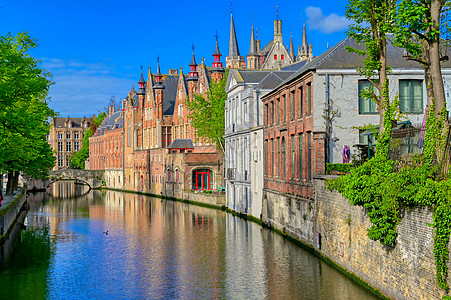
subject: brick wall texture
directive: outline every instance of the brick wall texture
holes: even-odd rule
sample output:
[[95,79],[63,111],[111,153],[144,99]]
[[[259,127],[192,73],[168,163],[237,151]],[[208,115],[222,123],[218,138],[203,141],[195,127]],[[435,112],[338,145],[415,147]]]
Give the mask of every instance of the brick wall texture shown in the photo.
[[[426,224],[432,223],[432,211],[428,208],[409,209],[404,211],[402,220],[398,227],[398,236],[394,247],[383,246],[380,242],[370,240],[367,235],[367,230],[371,225],[366,210],[358,206],[351,206],[346,198],[337,192],[331,192],[325,188],[325,179],[318,177],[314,181],[314,195],[313,200],[299,198],[266,190],[264,194],[263,205],[264,218],[271,222],[273,226],[285,231],[290,235],[310,245],[322,254],[360,278],[389,297],[395,299],[441,299],[445,292],[437,286],[435,271],[435,260],[433,252],[433,245],[434,229]],[[317,246],[317,233],[321,234],[321,247]]]

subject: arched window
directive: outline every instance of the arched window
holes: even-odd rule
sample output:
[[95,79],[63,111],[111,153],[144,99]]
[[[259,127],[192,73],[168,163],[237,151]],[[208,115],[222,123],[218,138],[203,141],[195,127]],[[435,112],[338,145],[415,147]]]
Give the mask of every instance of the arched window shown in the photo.
[[167,169],[167,182],[172,182],[172,171],[171,169]]
[[176,169],[175,172],[175,182],[178,183],[180,182],[180,177],[179,179],[180,174],[178,173],[180,173],[179,169]]
[[213,173],[211,170],[207,169],[198,169],[193,171],[192,176],[192,189],[195,190],[212,190],[213,188]]
[[284,55],[282,53],[281,58],[281,60],[284,60]]
[[277,54],[274,54],[274,60],[277,60]]

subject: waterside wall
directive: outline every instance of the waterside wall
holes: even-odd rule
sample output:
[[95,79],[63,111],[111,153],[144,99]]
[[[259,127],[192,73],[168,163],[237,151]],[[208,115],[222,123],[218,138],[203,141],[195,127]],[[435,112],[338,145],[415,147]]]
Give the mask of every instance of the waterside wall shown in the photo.
[[413,209],[404,211],[401,223],[398,226],[398,235],[395,246],[391,247],[384,246],[378,241],[372,241],[367,236],[367,230],[371,225],[366,210],[358,206],[351,206],[348,200],[336,191],[331,192],[325,188],[325,180],[329,176],[316,176],[313,181],[314,187],[314,196],[312,200],[295,198],[291,195],[280,195],[264,192],[264,220],[271,222],[271,225],[309,246],[325,257],[362,280],[388,297],[394,299],[441,299],[445,292],[437,286],[433,248],[434,229],[427,224],[432,222],[432,211],[428,208]]
[[8,206],[1,210],[0,217],[0,239],[3,243],[3,241],[8,238],[9,231],[10,231],[15,223],[16,219],[21,215],[22,208],[27,200],[26,193],[27,190],[25,186],[24,188],[22,188],[15,194],[14,199],[10,204],[2,204]]

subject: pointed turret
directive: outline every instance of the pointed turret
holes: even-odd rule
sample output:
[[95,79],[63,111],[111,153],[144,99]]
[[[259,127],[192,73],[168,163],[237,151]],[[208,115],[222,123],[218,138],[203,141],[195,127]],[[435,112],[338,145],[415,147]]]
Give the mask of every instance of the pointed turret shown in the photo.
[[296,60],[295,51],[294,53],[293,39],[291,34],[290,41],[290,48],[289,53],[291,57],[293,62],[297,61]]
[[250,48],[249,53],[247,56],[247,69],[255,70],[260,68],[260,56],[257,49],[257,44],[255,40],[254,30],[253,25],[251,31]]
[[229,53],[227,57],[226,58],[226,67],[229,68],[244,68],[246,64],[245,65],[244,57],[240,56],[236,33],[233,19],[233,15],[231,14],[230,32],[229,45]]
[[193,48],[193,53],[191,62],[189,65],[191,69],[190,73],[189,71],[189,77],[186,79],[189,81],[196,81],[198,80],[198,76],[197,67],[198,66],[195,59],[194,49],[194,45],[193,43],[192,50]]
[[158,63],[157,64],[157,73],[155,75],[155,85],[152,87],[155,89],[165,89],[165,86],[163,84],[162,75],[160,71],[159,56],[157,58]]
[[213,52],[214,62],[212,63],[212,67],[209,71],[212,75],[212,76],[215,80],[216,81],[220,81],[218,80],[222,79],[222,73],[224,73],[224,70],[222,62],[221,63],[220,58],[222,55],[219,50],[218,40],[218,36],[216,32],[215,39],[216,37],[216,45],[214,53]]
[[139,82],[138,80],[139,88],[139,92],[138,90],[137,95],[144,95],[145,93],[145,86],[146,82],[144,81],[142,67],[141,65],[141,74]]
[[310,52],[309,46],[307,41],[307,37],[305,23],[304,21],[303,30],[302,44],[298,52],[298,61],[311,60],[313,57],[311,50]]

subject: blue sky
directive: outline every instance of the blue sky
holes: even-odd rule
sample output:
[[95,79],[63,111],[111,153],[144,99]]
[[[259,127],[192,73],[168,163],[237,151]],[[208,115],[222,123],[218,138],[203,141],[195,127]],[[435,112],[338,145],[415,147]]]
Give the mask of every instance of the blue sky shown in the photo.
[[[50,89],[50,106],[62,116],[82,117],[96,114],[107,105],[112,95],[118,100],[125,96],[132,86],[137,87],[141,64],[147,74],[148,66],[156,73],[157,56],[160,56],[161,72],[182,67],[184,73],[188,73],[192,52],[191,46],[194,42],[197,64],[204,56],[206,65],[211,65],[215,42],[214,36],[217,30],[223,63],[228,52],[231,1],[199,1],[140,1],[68,0],[64,1],[44,0],[0,0],[0,35],[28,31],[30,35],[38,40],[39,46],[31,51],[31,55],[42,60],[42,66],[53,74],[54,85]],[[284,43],[288,46],[291,30],[296,50],[301,43],[303,19],[306,23],[308,42],[312,44],[314,56],[319,55],[327,49],[327,42],[331,47],[343,39],[349,21],[344,18],[344,11],[348,2],[344,0],[326,1],[287,1],[264,0],[260,1],[233,1],[233,13],[240,51],[243,56],[248,54],[252,20],[263,47],[273,38],[273,23],[279,6],[279,17],[283,22]]]

